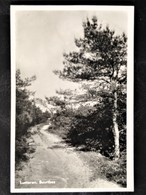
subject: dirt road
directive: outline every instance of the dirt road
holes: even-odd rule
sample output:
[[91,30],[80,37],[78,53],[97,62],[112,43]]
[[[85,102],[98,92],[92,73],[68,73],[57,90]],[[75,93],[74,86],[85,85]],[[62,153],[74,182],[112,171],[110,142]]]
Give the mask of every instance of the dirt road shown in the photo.
[[39,133],[33,135],[34,144],[36,145],[36,150],[32,157],[29,161],[18,174],[19,175],[16,179],[16,188],[86,188],[91,187],[95,188],[102,187],[110,187],[108,188],[120,187],[116,184],[100,178],[91,182],[92,173],[86,162],[81,159],[78,152],[73,149],[75,148],[70,147],[66,144],[65,144],[61,138],[54,134],[49,133],[45,130],[49,127],[46,125],[41,128]]

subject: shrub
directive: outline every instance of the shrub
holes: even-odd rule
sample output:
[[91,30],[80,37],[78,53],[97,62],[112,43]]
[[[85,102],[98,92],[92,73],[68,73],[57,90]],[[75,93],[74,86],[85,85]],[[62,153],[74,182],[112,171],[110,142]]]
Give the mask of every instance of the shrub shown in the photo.
[[121,186],[126,187],[127,184],[126,179],[126,153],[125,151],[121,153],[121,157],[116,161],[103,161],[103,163],[101,165],[101,173],[106,176],[109,180],[114,181],[118,184],[123,185]]
[[16,155],[15,157],[16,163],[16,168],[17,166],[19,163],[19,162],[23,160],[24,161],[28,160],[28,159],[25,154],[25,152],[26,154],[29,148],[29,146],[27,142],[26,143],[26,139],[24,136],[22,137],[21,138],[16,140],[16,148],[15,146],[16,150],[16,153],[15,151]]

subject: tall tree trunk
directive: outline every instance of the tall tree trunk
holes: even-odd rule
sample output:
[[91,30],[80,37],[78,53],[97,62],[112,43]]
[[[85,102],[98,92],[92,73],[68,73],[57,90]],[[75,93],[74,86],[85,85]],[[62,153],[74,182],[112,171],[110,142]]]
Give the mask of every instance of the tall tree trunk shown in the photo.
[[117,119],[117,112],[118,114],[117,110],[117,106],[118,108],[117,103],[117,92],[115,89],[113,93],[114,95],[114,102],[113,117],[113,129],[114,139],[115,151],[114,158],[115,160],[119,159],[120,153],[119,137],[119,131]]

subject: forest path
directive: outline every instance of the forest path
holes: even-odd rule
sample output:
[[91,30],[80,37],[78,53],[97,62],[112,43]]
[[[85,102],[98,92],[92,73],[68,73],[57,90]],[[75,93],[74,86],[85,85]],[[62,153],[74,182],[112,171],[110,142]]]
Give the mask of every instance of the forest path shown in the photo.
[[48,125],[44,125],[40,130],[39,133],[32,135],[34,142],[36,146],[36,150],[32,157],[26,164],[20,172],[19,170],[19,176],[16,180],[16,188],[92,188],[114,188],[121,187],[116,184],[112,182],[110,182],[105,179],[100,178],[100,174],[98,179],[91,181],[92,175],[93,174],[89,167],[87,163],[80,158],[80,153],[73,148],[64,143],[62,139],[58,136],[47,131]]

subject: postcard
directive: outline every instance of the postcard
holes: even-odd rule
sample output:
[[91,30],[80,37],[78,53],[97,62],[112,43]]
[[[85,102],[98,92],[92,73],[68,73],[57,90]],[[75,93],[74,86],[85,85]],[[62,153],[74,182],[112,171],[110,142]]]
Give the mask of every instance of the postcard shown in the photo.
[[111,192],[134,191],[134,173],[133,168],[134,164],[133,139],[133,106],[134,68],[134,6],[128,6],[48,6],[29,6],[11,5],[11,12],[11,119],[11,192],[19,193],[42,192]]

